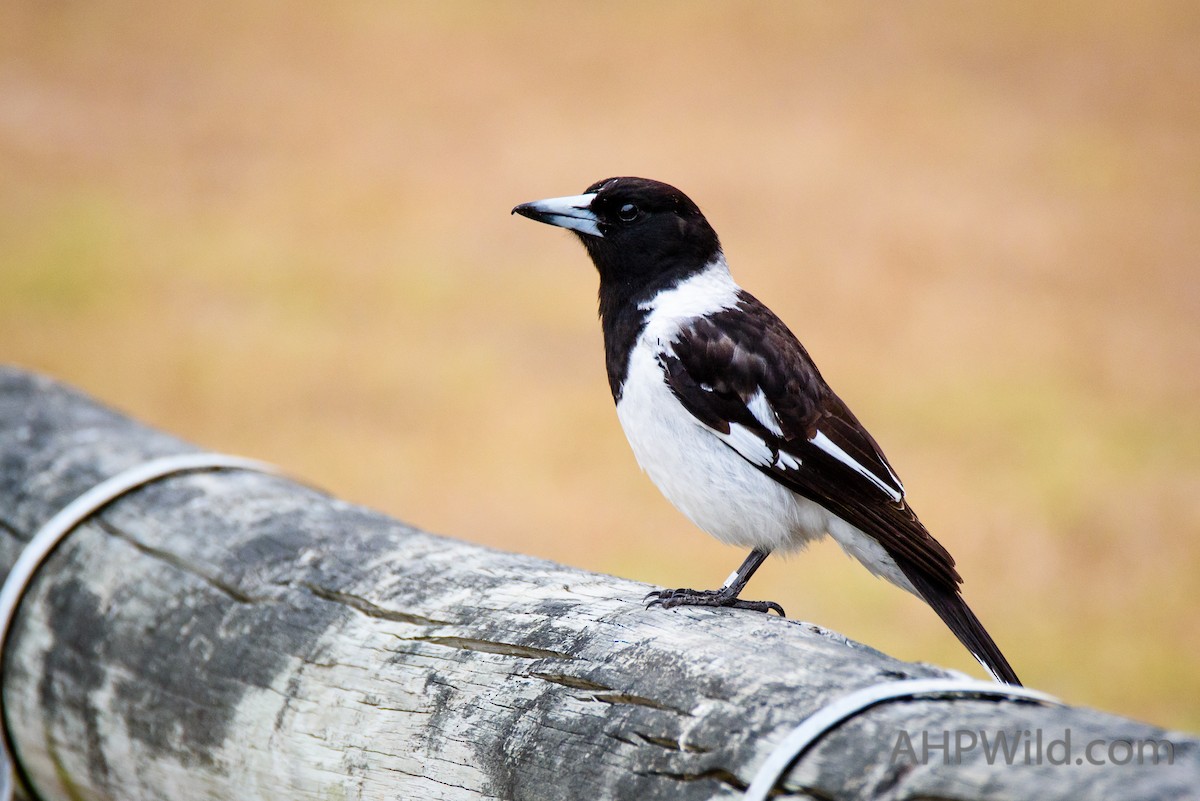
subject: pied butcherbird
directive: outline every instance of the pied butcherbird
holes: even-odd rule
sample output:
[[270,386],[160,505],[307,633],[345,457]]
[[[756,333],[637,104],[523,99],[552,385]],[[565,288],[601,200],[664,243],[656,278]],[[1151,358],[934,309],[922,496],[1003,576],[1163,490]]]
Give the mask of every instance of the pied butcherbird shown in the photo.
[[671,185],[647,179],[620,176],[595,183],[582,194],[520,204],[512,212],[575,232],[600,273],[599,303],[608,378],[620,422],[638,462],[664,495],[698,527],[725,543],[750,549],[749,556],[719,590],[674,589],[650,593],[651,606],[721,606],[784,613],[775,602],[742,600],[738,595],[769,554],[793,552],[827,535],[874,574],[925,600],[996,681],[1018,685],[1016,674],[961,595],[954,559],[921,523],[906,500],[904,486],[873,437],[825,381],[805,349],[780,318],[733,280],[716,233],[694,202]]

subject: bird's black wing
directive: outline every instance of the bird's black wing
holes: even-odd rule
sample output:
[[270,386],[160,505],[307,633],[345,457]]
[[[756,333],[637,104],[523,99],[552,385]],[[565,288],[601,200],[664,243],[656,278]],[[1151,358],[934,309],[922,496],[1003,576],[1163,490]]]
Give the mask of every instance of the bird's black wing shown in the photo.
[[666,383],[683,406],[727,445],[760,470],[799,495],[817,503],[876,540],[927,603],[996,679],[1012,684],[1020,683],[1013,669],[959,593],[960,578],[951,555],[926,530],[904,498],[904,488],[874,439],[828,386],[801,344],[776,315],[744,291],[736,308],[698,319],[683,328],[660,357]]
[[960,581],[950,554],[929,534],[904,499],[904,488],[876,442],[825,382],[806,351],[782,321],[746,292],[737,308],[695,320],[684,328],[661,358],[667,384],[687,410],[748,461],[789,489],[823,506],[878,541],[906,575],[917,570],[933,584],[955,592]]

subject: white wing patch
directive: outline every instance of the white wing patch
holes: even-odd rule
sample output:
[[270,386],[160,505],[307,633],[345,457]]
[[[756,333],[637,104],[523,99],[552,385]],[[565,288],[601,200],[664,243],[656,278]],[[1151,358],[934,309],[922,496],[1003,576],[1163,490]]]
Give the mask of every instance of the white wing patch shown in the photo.
[[777,416],[760,387],[747,403],[747,407],[756,420],[778,437],[783,435]]
[[867,479],[898,503],[904,498],[904,488],[898,478],[889,469],[889,475],[894,481],[899,491],[885,482],[864,466],[855,460],[822,432],[818,431],[811,440],[812,444],[852,469]]
[[[747,403],[747,408],[758,422],[778,437],[783,437],[783,432],[777,415],[760,387]],[[801,461],[793,455],[781,450],[774,455],[771,465],[778,468],[796,470],[801,466]]]
[[[775,451],[751,430],[737,423],[731,423],[729,434],[714,433],[723,441],[748,461],[760,467],[772,467],[795,470],[800,468],[801,462],[798,458],[784,451]],[[779,429],[776,422],[774,429]],[[756,420],[760,416],[755,414]],[[763,424],[768,425],[760,419]]]
[[800,468],[801,462],[798,458],[784,451],[780,451],[775,460],[775,466],[785,469],[790,469],[795,470]]
[[774,460],[772,450],[765,442],[746,427],[736,423],[731,423],[729,435],[716,432],[718,436],[743,457],[753,464],[764,467],[771,466]]

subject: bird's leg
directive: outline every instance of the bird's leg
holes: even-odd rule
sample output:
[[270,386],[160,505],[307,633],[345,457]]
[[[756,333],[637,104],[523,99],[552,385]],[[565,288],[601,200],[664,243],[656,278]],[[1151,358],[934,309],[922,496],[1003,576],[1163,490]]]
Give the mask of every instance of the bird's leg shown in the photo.
[[653,591],[646,596],[649,607],[658,605],[667,608],[686,605],[727,607],[752,610],[766,613],[773,610],[782,617],[786,617],[783,608],[777,603],[770,601],[747,601],[739,599],[738,596],[753,574],[768,556],[770,552],[754,549],[737,570],[731,575],[720,589],[714,590],[673,589]]

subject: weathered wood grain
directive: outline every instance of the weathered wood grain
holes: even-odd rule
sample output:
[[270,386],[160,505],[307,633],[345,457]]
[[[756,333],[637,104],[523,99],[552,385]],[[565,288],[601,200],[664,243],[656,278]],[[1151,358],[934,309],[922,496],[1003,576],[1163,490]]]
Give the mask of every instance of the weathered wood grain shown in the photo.
[[[170,477],[117,500],[77,529],[43,567],[19,611],[3,664],[3,705],[25,775],[43,799],[238,799],[244,801],[375,799],[701,799],[738,797],[773,746],[807,715],[844,692],[887,679],[947,675],[934,667],[903,663],[807,624],[737,610],[644,610],[639,600],[651,587],[432,535],[282,478],[223,470]],[[788,775],[781,797],[816,799],[1167,799],[1191,797],[1200,783],[1200,740],[1094,711],[1002,702],[936,700],[890,704],[864,713],[831,734]],[[24,541],[59,508],[97,482],[144,460],[196,448],[123,417],[58,383],[15,369],[0,369],[0,569],[10,568]],[[958,732],[1043,732],[1044,740],[1072,736],[1071,765],[990,764],[979,748],[946,766],[939,750],[926,765],[892,758],[905,732],[913,745],[948,731],[952,744]],[[1075,765],[1089,740],[1170,740],[1175,764]]]

